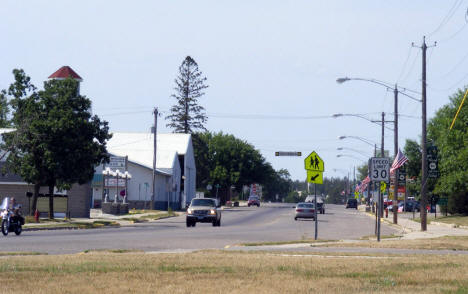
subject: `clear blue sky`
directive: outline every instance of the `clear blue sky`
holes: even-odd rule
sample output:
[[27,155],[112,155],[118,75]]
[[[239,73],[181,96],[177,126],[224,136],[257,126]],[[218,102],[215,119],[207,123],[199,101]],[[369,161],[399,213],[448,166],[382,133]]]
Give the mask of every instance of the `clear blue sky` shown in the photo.
[[[0,4],[0,27],[2,46],[0,57],[0,88],[6,88],[12,80],[11,69],[23,68],[37,86],[62,65],[69,65],[83,77],[81,92],[93,100],[93,112],[110,122],[111,131],[149,131],[152,122],[151,109],[156,106],[165,114],[174,101],[171,97],[178,67],[187,54],[192,56],[208,79],[209,87],[200,102],[206,109],[209,116],[208,129],[232,134],[253,144],[276,169],[287,168],[294,179],[304,179],[303,160],[314,149],[325,161],[325,177],[340,176],[363,162],[353,157],[365,159],[355,151],[336,151],[337,147],[353,148],[371,156],[372,147],[353,139],[337,140],[340,135],[361,136],[380,143],[380,127],[357,117],[303,119],[312,116],[329,116],[335,113],[361,113],[372,119],[380,119],[380,112],[393,113],[393,94],[382,87],[370,83],[355,81],[339,85],[334,80],[342,76],[374,78],[420,91],[421,49],[411,48],[412,41],[419,46],[425,34],[429,45],[438,42],[437,47],[428,50],[428,114],[431,118],[437,109],[448,102],[448,98],[458,88],[468,84],[466,49],[468,34],[465,15],[468,5],[466,0],[440,1],[436,0],[364,1],[298,1],[94,1],[29,1],[3,0]],[[421,129],[420,119],[401,116],[400,121],[400,142],[401,149],[406,138],[419,140]],[[421,117],[421,105],[400,95],[400,114]],[[275,158],[274,151],[303,151],[303,158]],[[393,155],[393,134],[386,129],[385,144]],[[170,132],[161,118],[158,131]],[[247,119],[245,115],[254,115],[259,119]],[[337,158],[340,153],[354,156]]]

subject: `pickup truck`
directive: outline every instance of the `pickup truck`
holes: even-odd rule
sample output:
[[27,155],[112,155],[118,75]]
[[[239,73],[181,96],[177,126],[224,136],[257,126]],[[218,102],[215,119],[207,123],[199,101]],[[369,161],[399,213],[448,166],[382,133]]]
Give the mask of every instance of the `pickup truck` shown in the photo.
[[193,198],[187,210],[186,223],[186,227],[195,227],[197,222],[208,223],[212,223],[213,226],[221,226],[221,210],[217,200],[210,198]]

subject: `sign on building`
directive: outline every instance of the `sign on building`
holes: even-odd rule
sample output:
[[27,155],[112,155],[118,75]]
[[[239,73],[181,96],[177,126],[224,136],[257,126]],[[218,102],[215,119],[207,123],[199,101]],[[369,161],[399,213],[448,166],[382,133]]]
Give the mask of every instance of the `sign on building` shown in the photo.
[[114,170],[119,169],[122,171],[124,171],[126,167],[126,157],[110,156],[110,161],[108,165],[107,165],[110,169]]

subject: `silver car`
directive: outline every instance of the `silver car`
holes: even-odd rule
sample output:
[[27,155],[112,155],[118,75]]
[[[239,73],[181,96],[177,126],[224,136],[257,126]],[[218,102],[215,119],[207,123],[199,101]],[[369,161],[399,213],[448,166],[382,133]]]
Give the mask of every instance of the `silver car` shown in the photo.
[[295,215],[294,219],[296,220],[299,218],[310,218],[314,219],[315,217],[315,205],[312,203],[308,203],[302,202],[304,203],[298,203],[296,206],[295,211]]

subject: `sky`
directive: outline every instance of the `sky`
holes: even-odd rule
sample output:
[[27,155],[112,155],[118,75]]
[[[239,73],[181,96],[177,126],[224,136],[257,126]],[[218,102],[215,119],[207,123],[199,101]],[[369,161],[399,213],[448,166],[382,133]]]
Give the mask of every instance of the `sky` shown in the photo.
[[[158,123],[158,132],[171,132],[164,118],[175,101],[172,97],[179,66],[188,54],[195,59],[207,80],[209,87],[199,102],[204,107],[209,118],[206,128],[210,131],[231,134],[252,144],[276,169],[287,168],[293,180],[305,180],[304,158],[315,150],[325,162],[325,177],[341,177],[351,172],[373,154],[373,147],[355,138],[338,139],[339,136],[357,136],[380,145],[381,126],[367,120],[379,120],[383,111],[387,120],[393,120],[394,106],[393,92],[375,83],[355,80],[338,85],[336,79],[342,77],[376,79],[392,86],[396,83],[406,93],[420,99],[421,88],[421,46],[424,35],[428,46],[437,45],[427,50],[427,111],[429,120],[440,107],[448,103],[450,96],[468,83],[466,47],[468,43],[467,12],[468,0],[398,0],[312,1],[308,0],[190,1],[119,1],[91,0],[69,1],[33,1],[1,0],[0,5],[0,89],[6,88],[13,80],[12,69],[22,67],[39,89],[48,76],[64,65],[71,66],[83,79],[80,92],[92,100],[94,113],[109,122],[111,131],[149,132],[152,122],[152,111],[156,106],[162,114]],[[421,103],[399,95],[399,145],[402,150],[406,139],[421,140]],[[386,123],[384,147],[393,155],[393,124]],[[302,157],[274,157],[275,151],[302,151]],[[359,114],[367,119],[355,116],[331,117],[337,114]]]

